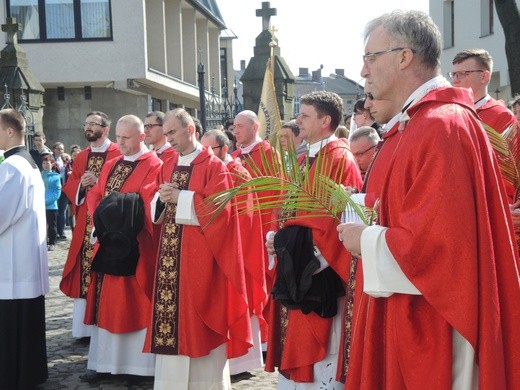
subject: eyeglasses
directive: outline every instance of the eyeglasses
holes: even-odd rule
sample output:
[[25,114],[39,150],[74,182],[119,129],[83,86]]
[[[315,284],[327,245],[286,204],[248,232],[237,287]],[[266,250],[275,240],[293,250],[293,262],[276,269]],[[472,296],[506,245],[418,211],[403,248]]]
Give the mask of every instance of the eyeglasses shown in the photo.
[[385,54],[406,49],[410,49],[414,54],[417,50],[405,47],[397,47],[399,48],[395,48],[376,52],[370,53],[371,52],[366,53],[362,56],[363,60],[363,62],[374,62],[377,57]]
[[365,94],[365,100],[373,100],[374,98],[372,94],[372,93],[369,92]]
[[155,126],[163,127],[162,126],[162,124],[145,124],[144,127],[144,129],[149,130]]
[[468,70],[466,71],[462,71],[448,72],[447,75],[452,80],[456,78],[459,79],[463,79],[469,75],[471,73],[476,73],[474,72],[482,73],[486,71],[484,70]]
[[353,153],[354,157],[360,157],[362,156],[369,151],[377,146],[378,145],[374,145],[365,150],[361,152]]
[[86,122],[82,125],[85,127],[90,127],[99,126],[103,127],[105,126],[101,123],[93,122]]

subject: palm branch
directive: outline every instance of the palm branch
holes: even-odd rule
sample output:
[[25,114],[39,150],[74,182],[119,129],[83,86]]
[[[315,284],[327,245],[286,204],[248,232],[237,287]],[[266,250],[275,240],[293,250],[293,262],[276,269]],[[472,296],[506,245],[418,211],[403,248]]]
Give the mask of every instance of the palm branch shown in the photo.
[[506,182],[510,184],[518,191],[520,184],[520,127],[518,123],[515,123],[507,129],[504,133],[500,134],[488,125],[483,124],[488,136],[496,157],[498,161],[500,170],[503,178]]
[[[307,152],[303,165],[299,163],[293,146],[285,155],[278,141],[276,149],[280,153],[274,153],[271,158],[262,150],[261,158],[263,170],[255,164],[252,159],[248,159],[248,165],[253,174],[254,178],[240,185],[217,194],[209,198],[216,208],[215,216],[230,202],[236,205],[240,212],[248,212],[252,210],[266,211],[276,209],[285,210],[280,215],[279,220],[286,219],[289,214],[293,219],[314,217],[318,218],[331,217],[341,223],[341,216],[347,206],[366,224],[371,224],[374,214],[373,210],[364,207],[355,202],[341,184],[335,182],[333,178],[342,178],[344,167],[337,171],[333,172],[332,162],[318,154],[314,162],[315,170],[314,180],[311,180],[311,161]],[[258,196],[258,202],[252,203],[247,201],[243,195],[254,193]],[[279,195],[273,196],[273,191]]]

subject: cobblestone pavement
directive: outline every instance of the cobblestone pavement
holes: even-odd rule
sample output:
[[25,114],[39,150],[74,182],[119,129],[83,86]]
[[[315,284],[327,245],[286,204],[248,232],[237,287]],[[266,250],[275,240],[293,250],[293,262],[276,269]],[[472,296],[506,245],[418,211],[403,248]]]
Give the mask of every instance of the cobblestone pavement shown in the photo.
[[[54,251],[49,252],[50,291],[46,298],[47,344],[49,378],[45,384],[39,386],[38,389],[119,389],[153,389],[153,378],[148,378],[138,384],[129,383],[126,376],[112,376],[108,379],[92,384],[81,382],[79,376],[85,373],[88,356],[88,346],[77,342],[71,335],[72,309],[72,300],[64,296],[59,289],[59,283],[70,243],[71,231],[66,231],[69,239],[65,241],[59,241]],[[258,369],[233,381],[232,389],[276,389],[277,379],[277,373],[268,373],[262,370]]]

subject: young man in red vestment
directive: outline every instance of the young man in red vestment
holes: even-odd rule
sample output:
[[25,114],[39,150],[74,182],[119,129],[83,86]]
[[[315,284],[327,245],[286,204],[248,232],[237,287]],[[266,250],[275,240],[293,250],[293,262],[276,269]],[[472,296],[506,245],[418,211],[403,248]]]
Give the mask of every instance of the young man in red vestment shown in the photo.
[[[342,330],[342,317],[343,299],[338,297],[333,290],[330,295],[330,306],[337,305],[337,309],[326,316],[321,316],[313,311],[305,314],[303,309],[288,309],[275,300],[268,319],[269,329],[269,346],[267,352],[266,371],[273,371],[277,366],[280,373],[278,386],[283,389],[304,388],[314,389],[322,383],[329,385],[333,382],[336,374],[337,358]],[[327,176],[337,183],[349,186],[360,188],[362,183],[359,169],[345,139],[338,139],[334,133],[342,118],[343,104],[341,99],[336,93],[321,91],[301,96],[300,112],[296,120],[303,140],[309,144],[309,154],[301,157],[302,164],[308,159],[311,165],[310,180],[314,180],[315,175]],[[319,261],[319,268],[312,274],[323,276],[319,283],[335,282],[341,287],[349,273],[350,257],[343,249],[341,242],[332,240],[336,235],[337,219],[330,217],[316,217],[300,212],[299,218],[285,221],[285,226],[299,226],[309,228],[312,234],[310,243],[314,253]],[[267,241],[269,253],[274,254],[273,242],[278,238],[275,236]],[[278,257],[277,272],[280,273],[285,268]],[[323,164],[317,164],[316,158],[322,159]],[[324,290],[326,286],[320,285],[318,290]],[[294,260],[304,261],[303,256]],[[336,387],[342,385],[334,382]],[[342,287],[341,294],[345,295]],[[317,171],[319,165],[321,170]]]
[[361,257],[354,310],[350,358],[346,380],[346,389],[398,389],[409,388],[498,389],[520,387],[520,361],[515,357],[520,347],[520,335],[515,328],[520,320],[518,260],[499,169],[487,137],[474,110],[472,96],[467,90],[451,87],[440,74],[441,33],[428,15],[417,11],[395,11],[370,21],[365,30],[366,44],[362,74],[374,99],[394,103],[390,112],[400,112],[397,123],[384,134],[384,142],[368,174],[367,194],[375,193],[378,200],[378,225],[371,226],[355,223],[342,224],[337,228],[347,251]]
[[155,222],[163,224],[157,260],[153,294],[145,350],[156,354],[155,389],[193,388],[231,388],[226,359],[246,354],[251,345],[251,331],[238,222],[236,211],[229,204],[219,214],[215,214],[214,207],[207,198],[232,186],[231,177],[223,162],[208,149],[196,141],[194,119],[183,109],[176,109],[166,113],[163,128],[171,144],[179,154],[177,158],[171,159],[164,164],[158,180],[159,188],[152,202],[151,212]]
[[151,146],[158,156],[163,162],[177,154],[177,152],[173,149],[168,141],[166,136],[163,132],[164,113],[160,111],[154,111],[147,114],[144,119],[145,143]]
[[[124,273],[95,270],[96,262],[111,260],[118,255],[113,248],[109,255],[108,243],[104,240],[95,244],[91,275],[91,282],[88,290],[85,323],[93,325],[87,368],[93,370],[81,378],[88,382],[93,382],[109,374],[127,374],[139,376],[153,376],[155,361],[153,354],[142,353],[151,304],[153,277],[155,268],[156,248],[153,244],[153,230],[148,205],[151,201],[162,162],[154,152],[148,150],[144,144],[144,128],[142,120],[133,115],[126,115],[119,119],[116,126],[116,135],[118,147],[122,155],[109,161],[104,165],[98,180],[87,196],[88,211],[92,216],[103,198],[114,193],[133,193],[139,195],[145,215],[142,227],[127,245],[138,249],[132,249],[131,254],[137,257],[137,263],[132,272]],[[119,258],[120,265],[127,261],[130,256]],[[116,226],[120,221],[113,220]],[[122,230],[116,230],[120,236]]]
[[62,188],[62,192],[66,194],[71,203],[76,206],[76,225],[74,229],[68,255],[64,266],[60,288],[65,295],[74,299],[74,305],[72,327],[72,336],[80,339],[87,340],[91,333],[91,327],[84,324],[84,318],[87,292],[90,282],[90,268],[92,257],[93,245],[89,242],[92,229],[91,215],[87,211],[86,195],[96,183],[102,168],[106,162],[120,155],[119,150],[116,143],[112,143],[108,138],[111,121],[107,114],[99,111],[94,111],[87,114],[84,126],[84,136],[90,142],[90,146],[80,152],[75,159],[71,174]]
[[[263,367],[263,361],[260,328],[266,330],[263,339],[267,339],[267,324],[263,316],[263,310],[267,300],[267,294],[264,263],[265,255],[264,237],[262,231],[260,211],[252,211],[252,202],[258,202],[256,194],[249,194],[239,199],[243,204],[239,205],[239,223],[242,246],[249,310],[251,317],[253,344],[246,355],[229,360],[230,375],[235,375],[255,369]],[[238,158],[233,159],[228,153],[230,142],[226,134],[220,130],[210,130],[203,135],[200,141],[203,146],[211,148],[217,157],[223,161],[231,175],[233,185],[240,185],[250,180],[251,176]]]
[[491,56],[485,49],[467,49],[456,54],[452,62],[453,65],[452,70],[449,74],[452,85],[456,87],[469,88],[473,93],[474,104],[477,113],[483,122],[499,133],[503,133],[507,129],[516,122],[516,118],[503,102],[498,101],[492,98],[488,93],[488,86],[491,79],[493,68],[493,61]]

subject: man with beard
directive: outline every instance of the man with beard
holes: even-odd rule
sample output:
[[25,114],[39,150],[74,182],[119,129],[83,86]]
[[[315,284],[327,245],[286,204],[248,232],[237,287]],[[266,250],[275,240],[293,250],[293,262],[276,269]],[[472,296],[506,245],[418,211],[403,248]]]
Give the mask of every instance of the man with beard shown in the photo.
[[76,207],[76,225],[74,230],[70,247],[60,283],[60,289],[66,295],[74,299],[74,305],[72,331],[72,337],[87,339],[91,333],[91,326],[83,325],[87,292],[90,281],[90,268],[93,246],[90,242],[90,237],[92,229],[91,217],[88,213],[85,200],[88,192],[96,182],[100,172],[105,162],[120,155],[117,144],[111,142],[108,137],[111,121],[107,114],[99,111],[93,111],[87,115],[84,125],[85,138],[90,142],[90,146],[79,153],[74,161],[72,172],[62,190]]

